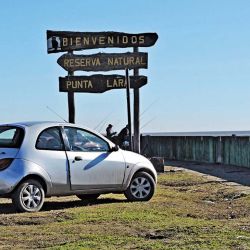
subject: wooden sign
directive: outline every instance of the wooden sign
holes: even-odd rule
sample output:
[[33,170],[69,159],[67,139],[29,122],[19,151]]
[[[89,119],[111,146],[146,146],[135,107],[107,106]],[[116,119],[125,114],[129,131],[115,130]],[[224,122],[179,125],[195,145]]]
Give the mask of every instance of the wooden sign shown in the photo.
[[115,47],[123,48],[128,47],[148,47],[154,45],[158,38],[157,33],[146,33],[132,34],[117,32],[79,32],[59,31],[55,31],[47,30],[47,53],[55,53],[59,52],[68,51],[88,49]]
[[[125,76],[119,75],[93,75],[89,76],[75,76],[63,77],[59,77],[59,91],[62,92],[79,92],[98,93],[102,93],[109,90],[114,89],[119,89],[126,88],[126,83]],[[146,84],[147,82],[147,77],[145,76],[131,76],[130,78],[130,82],[131,88],[139,88]]]
[[140,52],[136,53],[132,53],[128,52],[129,53],[101,53],[89,55],[85,55],[65,54],[60,57],[57,61],[58,64],[67,71],[73,72],[76,71],[102,71],[119,70],[128,68],[129,69],[147,68],[148,64],[148,54]]

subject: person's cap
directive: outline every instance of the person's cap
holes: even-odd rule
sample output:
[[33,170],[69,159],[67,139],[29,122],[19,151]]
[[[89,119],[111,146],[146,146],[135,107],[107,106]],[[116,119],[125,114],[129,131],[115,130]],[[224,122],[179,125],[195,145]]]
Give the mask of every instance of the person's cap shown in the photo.
[[114,125],[111,124],[107,125],[112,127]]

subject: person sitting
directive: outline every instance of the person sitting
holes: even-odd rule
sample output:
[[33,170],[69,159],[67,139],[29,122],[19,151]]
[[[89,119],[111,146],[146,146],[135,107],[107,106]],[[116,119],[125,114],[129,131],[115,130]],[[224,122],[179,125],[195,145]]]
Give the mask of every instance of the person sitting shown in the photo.
[[111,124],[110,123],[106,129],[106,136],[108,139],[112,139],[112,137],[118,132],[113,132],[112,129],[113,125]]
[[129,128],[127,124],[119,133],[118,135],[119,145],[121,148],[125,149],[129,148]]

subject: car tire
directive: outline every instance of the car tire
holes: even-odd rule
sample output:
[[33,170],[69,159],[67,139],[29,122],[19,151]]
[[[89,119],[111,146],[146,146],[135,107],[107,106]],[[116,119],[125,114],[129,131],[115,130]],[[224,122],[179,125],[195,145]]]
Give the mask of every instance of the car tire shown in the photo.
[[126,198],[130,201],[147,201],[151,199],[155,191],[155,187],[156,185],[154,180],[151,175],[145,172],[137,172],[133,177],[128,187],[125,191],[124,194]]
[[99,194],[79,194],[75,196],[79,197],[78,198],[84,201],[94,201],[101,195]]
[[44,189],[41,184],[41,183],[37,181],[32,179],[28,179],[21,183],[14,192],[12,196],[12,202],[15,207],[17,211],[24,212],[35,212],[39,211],[42,207],[45,199],[45,194]]

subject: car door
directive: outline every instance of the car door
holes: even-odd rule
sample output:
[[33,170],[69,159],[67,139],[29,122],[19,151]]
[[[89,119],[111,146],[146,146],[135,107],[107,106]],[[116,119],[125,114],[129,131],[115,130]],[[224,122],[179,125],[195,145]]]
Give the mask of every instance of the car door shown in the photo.
[[35,148],[31,153],[29,149],[29,156],[22,156],[25,158],[32,161],[40,166],[47,172],[51,179],[52,189],[52,194],[65,194],[70,192],[69,168],[65,149],[64,144],[62,139],[60,127],[50,127],[45,129],[38,135]]
[[119,150],[114,152],[109,152],[110,147],[108,143],[104,139],[97,135],[89,131],[83,129],[72,127],[63,127],[69,144],[69,150],[67,150],[67,154],[69,162],[70,169],[71,185],[72,190],[95,189],[103,189],[110,188],[119,189],[122,185],[124,177],[125,169],[125,162],[122,154]]

